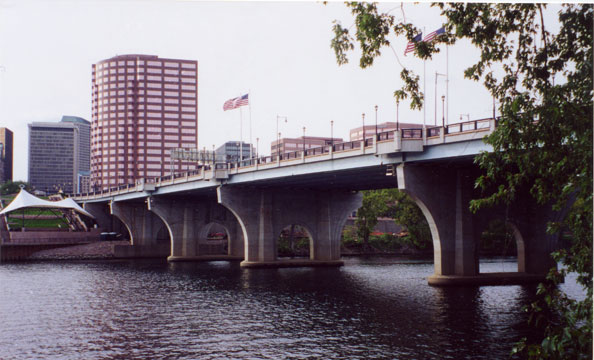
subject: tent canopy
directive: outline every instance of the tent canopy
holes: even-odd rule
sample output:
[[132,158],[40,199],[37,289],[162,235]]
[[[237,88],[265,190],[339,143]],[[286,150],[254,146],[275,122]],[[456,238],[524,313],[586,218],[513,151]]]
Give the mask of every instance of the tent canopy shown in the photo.
[[20,209],[29,208],[40,208],[63,209],[70,209],[92,218],[95,217],[86,211],[70,198],[58,201],[49,201],[41,199],[32,195],[23,189],[21,189],[19,193],[7,207],[0,211],[0,215],[6,214]]

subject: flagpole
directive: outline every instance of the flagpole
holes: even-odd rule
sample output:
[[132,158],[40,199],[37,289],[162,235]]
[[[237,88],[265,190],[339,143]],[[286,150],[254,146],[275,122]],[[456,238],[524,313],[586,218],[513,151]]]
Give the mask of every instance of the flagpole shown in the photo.
[[449,124],[449,47],[446,43],[446,125]]
[[[423,94],[424,98],[423,105],[423,129],[427,128],[426,127],[426,104],[427,100],[426,91],[426,60],[424,57],[423,62]],[[425,26],[423,29],[423,33],[425,33]]]
[[253,149],[252,138],[252,131],[251,112],[251,97],[250,90],[248,90],[248,101],[249,121],[249,133],[250,153],[250,159],[254,158],[253,157],[253,152],[252,154]]
[[[242,129],[242,108],[240,105],[239,109],[240,107],[240,157],[239,155],[240,162],[240,166],[243,159],[243,153],[242,148],[243,150],[242,144],[243,146]],[[241,98],[241,95],[240,96]]]

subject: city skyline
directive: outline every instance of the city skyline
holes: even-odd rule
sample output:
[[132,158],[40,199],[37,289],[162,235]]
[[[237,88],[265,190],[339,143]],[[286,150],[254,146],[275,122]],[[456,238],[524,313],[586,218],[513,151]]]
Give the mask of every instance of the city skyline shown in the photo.
[[[337,19],[347,26],[354,22],[348,10],[342,3],[214,2],[176,2],[156,1],[148,3],[117,1],[107,4],[94,1],[79,3],[54,1],[41,3],[24,1],[0,3],[0,125],[12,129],[15,134],[14,180],[26,180],[27,123],[38,121],[57,121],[64,113],[91,119],[91,64],[121,54],[150,54],[165,58],[180,58],[198,61],[199,90],[198,95],[198,145],[209,149],[229,141],[240,141],[240,113],[241,111],[243,141],[255,144],[257,136],[262,145],[276,141],[276,115],[287,116],[288,122],[279,129],[285,137],[299,137],[306,126],[306,136],[330,136],[330,121],[334,120],[334,136],[348,139],[350,129],[361,126],[362,113],[366,113],[366,125],[375,122],[374,106],[378,104],[378,123],[396,120],[396,109],[393,92],[402,85],[399,77],[400,63],[423,75],[423,62],[410,55],[403,57],[407,39],[392,39],[392,49],[385,49],[372,68],[359,69],[356,51],[351,54],[349,64],[338,67],[331,47],[332,21]],[[461,114],[472,119],[491,116],[492,100],[481,84],[462,79],[462,72],[474,59],[475,52],[468,43],[449,48],[449,123],[458,122]],[[390,11],[398,18],[405,16],[430,32],[443,23],[438,10],[427,5],[403,4],[404,13],[395,3],[379,3],[380,10]],[[433,100],[435,72],[445,73],[445,51],[426,63],[427,125],[433,125],[435,105]],[[423,111],[411,111],[406,101],[399,105],[400,122],[423,124]],[[250,93],[250,107],[223,112],[223,102],[245,93]],[[438,97],[445,92],[445,80],[440,78],[438,84]],[[14,29],[23,21],[31,25],[15,33]]]

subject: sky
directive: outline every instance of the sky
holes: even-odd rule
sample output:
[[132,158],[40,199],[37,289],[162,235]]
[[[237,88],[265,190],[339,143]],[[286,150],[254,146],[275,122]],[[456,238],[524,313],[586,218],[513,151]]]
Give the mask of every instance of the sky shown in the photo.
[[[478,59],[478,53],[470,44],[462,42],[437,55],[425,64],[411,55],[403,56],[407,39],[391,37],[391,48],[385,48],[371,68],[361,69],[358,64],[358,51],[351,51],[348,64],[339,66],[330,45],[334,19],[354,31],[354,19],[342,2],[254,2],[170,0],[126,1],[122,0],[82,1],[60,1],[0,0],[0,126],[14,131],[14,180],[27,180],[28,123],[42,121],[59,121],[62,115],[79,116],[91,121],[91,64],[117,55],[132,54],[156,55],[162,58],[198,60],[198,146],[211,149],[231,140],[258,141],[260,154],[270,154],[270,142],[276,139],[277,115],[288,118],[279,122],[279,130],[283,137],[302,137],[304,126],[306,136],[330,136],[333,121],[333,135],[348,140],[350,129],[361,126],[364,112],[366,125],[375,124],[374,105],[378,105],[377,122],[396,121],[396,104],[392,93],[403,85],[399,75],[403,65],[425,78],[427,99],[425,121],[429,126],[435,122],[435,108],[441,124],[441,96],[446,94],[445,77],[439,77],[435,88],[435,72],[449,74],[447,122],[456,124],[464,113],[463,120],[491,117],[493,104],[491,97],[481,84],[463,78],[463,70]],[[407,20],[430,33],[445,23],[438,9],[423,4],[379,2],[379,8],[396,16],[397,21]],[[424,112],[410,109],[408,100],[400,103],[398,114],[400,122],[423,124]],[[227,99],[250,93],[250,106],[223,112],[223,104]],[[437,90],[437,107],[434,94]]]

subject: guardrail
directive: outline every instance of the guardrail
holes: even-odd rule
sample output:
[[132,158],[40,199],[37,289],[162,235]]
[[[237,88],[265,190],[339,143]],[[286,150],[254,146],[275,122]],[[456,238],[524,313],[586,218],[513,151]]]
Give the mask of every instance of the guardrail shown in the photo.
[[[366,148],[374,146],[374,142],[393,141],[397,131],[385,131],[365,139],[327,145],[266,156],[243,160],[239,162],[225,163],[218,163],[214,164],[214,170],[220,170],[231,169],[236,171],[242,168],[255,167],[289,160],[293,160],[333,153],[338,153],[359,150],[364,146]],[[146,178],[139,180],[134,184],[125,184],[118,186],[87,193],[73,195],[84,200],[96,196],[102,197],[137,191],[144,184],[154,184],[158,186],[176,183],[178,179],[191,180],[198,178],[205,178],[207,172],[214,171],[210,165],[204,165],[199,169],[152,178]],[[440,137],[443,130],[444,135],[453,135],[468,132],[490,130],[492,118],[486,118],[448,125],[444,128],[440,127],[429,127],[425,128],[427,138]],[[418,128],[399,129],[402,140],[414,140],[423,139],[423,128]],[[496,118],[494,123],[497,127],[499,118]]]

